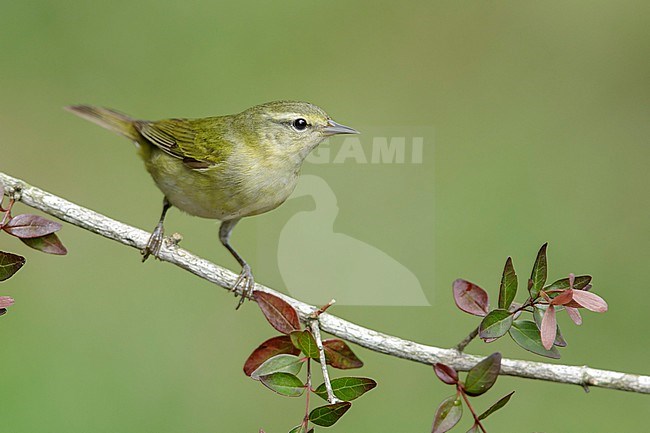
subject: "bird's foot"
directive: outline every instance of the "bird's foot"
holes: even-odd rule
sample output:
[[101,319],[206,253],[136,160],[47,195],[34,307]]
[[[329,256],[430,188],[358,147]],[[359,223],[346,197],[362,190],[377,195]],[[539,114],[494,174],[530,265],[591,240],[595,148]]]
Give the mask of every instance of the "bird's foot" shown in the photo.
[[239,309],[244,302],[246,298],[250,299],[254,289],[254,278],[250,266],[246,263],[242,268],[241,272],[234,284],[231,290],[236,291],[238,287],[241,287],[242,293],[236,309]]
[[150,255],[152,255],[157,258],[160,252],[163,240],[163,236],[164,232],[162,224],[158,224],[154,230],[148,241],[146,247],[141,251],[142,257],[142,262],[146,261]]

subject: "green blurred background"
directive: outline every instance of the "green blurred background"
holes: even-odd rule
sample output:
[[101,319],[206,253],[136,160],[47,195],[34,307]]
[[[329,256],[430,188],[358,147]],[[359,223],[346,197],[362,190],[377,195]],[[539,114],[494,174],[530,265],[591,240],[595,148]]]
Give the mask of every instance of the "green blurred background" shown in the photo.
[[[424,127],[435,130],[435,141],[427,137],[422,165],[307,164],[304,172],[324,177],[335,192],[340,210],[334,229],[386,251],[416,274],[432,307],[335,307],[335,313],[366,326],[433,345],[453,346],[477,321],[454,308],[450,282],[463,276],[495,292],[505,258],[511,254],[521,279],[525,278],[540,244],[549,241],[550,279],[563,277],[570,272],[594,274],[595,291],[609,300],[610,310],[606,315],[587,314],[580,329],[560,318],[568,343],[561,362],[649,374],[647,266],[650,235],[650,145],[650,3],[642,1],[524,2],[239,2],[159,1],[67,2],[3,0],[0,15],[1,68],[0,133],[0,169],[83,205],[150,231],[159,216],[161,197],[129,143],[61,110],[62,105],[85,102],[113,107],[142,118],[228,114],[275,98],[308,100],[325,108],[336,120],[359,128]],[[243,375],[240,368],[253,347],[274,334],[253,303],[234,313],[235,301],[224,291],[168,264],[152,261],[141,265],[138,252],[66,224],[60,234],[70,252],[66,257],[47,256],[28,249],[10,236],[0,236],[0,247],[27,256],[27,266],[0,287],[1,294],[14,296],[16,304],[1,321],[2,361],[0,413],[4,431],[15,433],[60,432],[145,432],[288,431],[301,417],[304,402],[279,397]],[[507,409],[487,421],[489,431],[643,431],[648,397],[597,388],[587,395],[579,387],[501,377],[494,392],[476,402],[480,410],[513,388],[518,391]],[[379,387],[360,400],[331,431],[429,432],[436,405],[452,391],[436,380],[430,367],[355,349],[367,365],[358,374],[377,378]],[[252,261],[258,281],[282,289],[274,250],[282,221],[311,206],[308,200],[294,200],[272,213],[242,222],[233,235],[237,246]],[[171,211],[166,229],[184,234],[183,247],[238,271],[236,264],[218,243],[216,223]],[[508,357],[538,359],[505,340],[488,345],[474,341],[467,350],[481,355],[500,350]]]

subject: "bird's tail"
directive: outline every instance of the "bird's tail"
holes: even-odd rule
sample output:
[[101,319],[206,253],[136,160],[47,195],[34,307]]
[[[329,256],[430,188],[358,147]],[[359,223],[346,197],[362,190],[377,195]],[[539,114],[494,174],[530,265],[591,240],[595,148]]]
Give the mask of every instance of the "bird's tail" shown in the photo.
[[107,129],[124,136],[132,140],[137,140],[139,135],[134,125],[134,119],[126,115],[110,109],[100,107],[85,105],[66,106],[65,109],[83,118],[99,125]]

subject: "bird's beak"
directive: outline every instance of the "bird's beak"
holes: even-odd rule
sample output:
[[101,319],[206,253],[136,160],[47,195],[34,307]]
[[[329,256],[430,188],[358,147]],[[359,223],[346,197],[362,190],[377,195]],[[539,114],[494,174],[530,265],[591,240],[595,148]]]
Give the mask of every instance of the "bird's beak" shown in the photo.
[[344,134],[359,134],[359,132],[351,127],[345,126],[334,121],[330,119],[327,125],[323,128],[323,132],[327,135]]

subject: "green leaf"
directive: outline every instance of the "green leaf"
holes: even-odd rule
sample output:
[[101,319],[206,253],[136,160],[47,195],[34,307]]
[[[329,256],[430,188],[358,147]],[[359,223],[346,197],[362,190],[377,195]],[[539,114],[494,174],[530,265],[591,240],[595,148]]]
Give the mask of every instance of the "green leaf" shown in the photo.
[[259,291],[255,291],[253,296],[259,307],[269,323],[277,330],[283,334],[287,334],[300,329],[300,322],[297,313],[293,307],[285,301],[278,297],[269,293]]
[[[545,291],[554,290],[564,290],[570,288],[569,278],[565,278],[556,281],[550,285],[543,288]],[[590,275],[584,275],[575,277],[574,286],[575,289],[582,289],[588,285],[591,282],[592,278]]]
[[61,242],[56,234],[52,233],[41,237],[31,238],[19,238],[23,243],[32,248],[40,251],[45,253],[57,255],[67,255],[67,250]]
[[454,427],[458,423],[462,416],[463,407],[459,396],[453,395],[444,400],[438,407],[434,419],[432,433],[443,433],[448,431]]
[[496,381],[500,372],[501,358],[501,353],[495,352],[481,361],[471,369],[468,372],[464,385],[465,392],[471,396],[477,396],[482,394],[491,388]]
[[513,321],[513,317],[512,313],[504,309],[496,309],[489,312],[480,323],[479,330],[479,336],[483,339],[493,339],[501,337],[507,333]]
[[513,322],[512,326],[509,332],[510,335],[517,344],[526,350],[539,355],[555,359],[560,359],[560,353],[554,345],[550,350],[545,349],[542,344],[540,332],[537,326],[534,322],[525,320],[518,320]]
[[328,339],[323,341],[323,347],[326,359],[326,363],[334,368],[341,369],[351,369],[363,367],[363,362],[356,356],[345,341],[338,339]]
[[13,236],[20,238],[35,238],[44,236],[55,232],[61,229],[61,224],[33,214],[21,214],[14,217],[2,227],[3,230]]
[[546,281],[547,277],[547,259],[546,252],[548,243],[545,243],[540,249],[533,267],[531,275],[530,280],[532,284],[529,289],[531,299],[536,299],[538,296],[540,291],[543,287]]
[[352,405],[350,402],[342,402],[318,407],[312,410],[309,415],[309,420],[313,423],[320,426],[327,427],[331,426],[339,420]]
[[288,354],[280,354],[270,358],[260,365],[250,376],[258,381],[261,376],[266,376],[278,372],[284,372],[294,374],[299,373],[304,362],[301,359],[294,355]]
[[301,424],[291,429],[288,433],[305,433],[306,431],[306,426],[305,424]]
[[8,279],[16,273],[25,263],[25,258],[19,255],[14,254],[2,251],[0,251],[0,281],[4,281]]
[[[377,386],[377,382],[370,378],[356,377],[343,377],[331,380],[331,384],[334,395],[341,400],[346,401],[351,401],[359,397]],[[314,391],[318,396],[326,400],[328,399],[325,383],[323,383]]]
[[297,397],[303,394],[305,386],[299,378],[292,374],[284,372],[278,372],[266,376],[262,376],[258,379],[268,388],[281,395],[292,397]]
[[252,372],[256,370],[263,362],[272,357],[279,354],[289,354],[296,355],[300,354],[300,350],[295,347],[288,335],[283,335],[268,339],[255,349],[249,356],[244,365],[243,369],[246,375],[250,376]]
[[301,350],[306,356],[315,359],[319,359],[319,353],[317,345],[315,340],[313,336],[309,330],[305,330],[303,331],[294,331],[290,333],[290,337],[292,342],[294,346]]
[[494,404],[488,409],[478,416],[478,420],[482,420],[486,418],[493,413],[505,406],[508,402],[515,391],[512,391],[512,392],[503,397]]
[[502,309],[508,310],[508,309],[514,300],[517,292],[518,282],[516,274],[512,263],[512,259],[508,256],[503,272],[499,292],[498,307]]
[[478,316],[485,316],[489,310],[489,301],[487,292],[478,286],[468,281],[461,279],[456,279],[453,284],[453,292],[454,300],[458,308],[467,313]]

